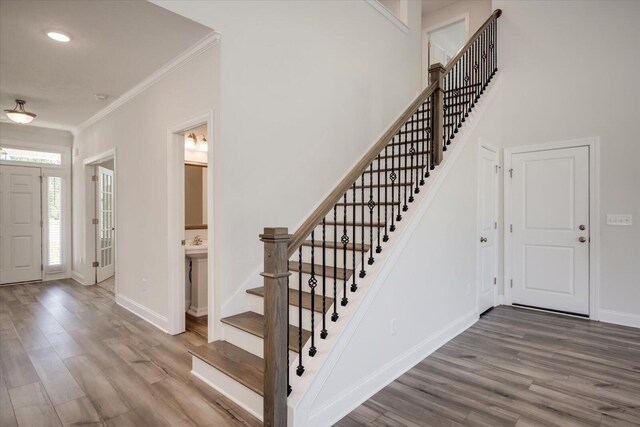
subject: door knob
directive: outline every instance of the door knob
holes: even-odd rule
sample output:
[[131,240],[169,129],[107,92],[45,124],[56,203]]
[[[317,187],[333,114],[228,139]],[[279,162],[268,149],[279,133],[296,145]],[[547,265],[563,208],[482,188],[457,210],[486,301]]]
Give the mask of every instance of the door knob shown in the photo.
[[481,243],[487,242],[487,238],[485,237],[481,237],[480,240]]
[[580,238],[579,236],[579,241],[583,243],[586,242],[587,239],[583,236],[581,236]]
[[585,230],[586,228],[586,226],[584,225],[580,225],[579,228],[581,230]]

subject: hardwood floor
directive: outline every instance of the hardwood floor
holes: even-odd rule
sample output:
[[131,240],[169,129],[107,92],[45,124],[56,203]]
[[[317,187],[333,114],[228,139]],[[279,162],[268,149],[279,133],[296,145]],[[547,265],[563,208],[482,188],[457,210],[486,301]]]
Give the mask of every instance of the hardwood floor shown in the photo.
[[57,281],[45,283],[0,287],[0,426],[58,426],[65,425],[104,426],[260,426],[259,422],[235,404],[191,375],[191,357],[188,352],[207,342],[197,333],[188,331],[178,336],[167,335],[114,303],[112,294],[97,286],[84,287],[71,281]]
[[640,329],[619,326],[535,311],[502,306],[490,311],[478,322],[375,395],[338,423],[337,427],[368,426],[457,426],[462,425],[485,426],[640,426]]
[[203,338],[206,342],[208,334],[208,317],[207,315],[196,317],[186,313],[185,324],[186,324],[185,329],[192,332]]

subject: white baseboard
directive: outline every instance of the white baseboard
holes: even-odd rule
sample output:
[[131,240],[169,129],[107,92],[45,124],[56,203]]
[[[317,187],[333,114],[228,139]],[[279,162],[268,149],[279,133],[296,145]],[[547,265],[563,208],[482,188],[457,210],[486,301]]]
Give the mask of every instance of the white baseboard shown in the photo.
[[77,282],[82,285],[86,286],[85,277],[80,273],[74,270],[72,270],[71,273],[71,279]]
[[296,414],[296,423],[307,426],[323,426],[332,425],[359,406],[373,395],[434,352],[439,348],[474,324],[478,319],[477,311],[474,309],[430,336],[408,351],[393,360],[373,373],[353,387],[343,393],[315,414],[311,414],[306,422],[302,422],[300,414]]
[[195,317],[199,317],[204,316],[208,314],[208,309],[207,307],[201,308],[196,308],[192,306],[191,305],[187,311],[187,313]]
[[633,327],[640,328],[640,315],[630,313],[607,310],[599,309],[598,311],[599,317],[599,321],[609,323],[620,325]]
[[500,294],[496,296],[496,303],[495,307],[502,305],[505,305],[505,298],[504,294]]
[[164,332],[168,333],[168,321],[167,317],[163,316],[133,300],[119,293],[115,298],[116,303],[139,317],[153,325]]

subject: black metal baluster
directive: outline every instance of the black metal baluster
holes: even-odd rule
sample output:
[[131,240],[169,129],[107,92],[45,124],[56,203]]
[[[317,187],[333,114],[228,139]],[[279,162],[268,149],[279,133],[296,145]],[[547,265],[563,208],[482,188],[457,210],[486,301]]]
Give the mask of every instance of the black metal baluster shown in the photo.
[[404,181],[405,185],[404,186],[404,198],[402,210],[403,212],[408,210],[408,187],[412,186],[408,179],[408,175],[407,177],[408,171],[407,167],[408,161],[408,142],[409,144],[407,133],[408,128],[406,124],[402,128],[402,134],[404,137],[404,142],[402,146],[404,149],[404,154],[402,158],[403,159]]
[[[315,231],[311,231],[311,276],[308,282],[308,285],[311,291],[311,308],[310,312],[311,328],[311,345],[309,351],[309,355],[313,357],[316,354],[317,350],[315,346],[315,331],[314,316],[315,310],[313,309],[315,306],[315,289],[317,285],[317,280],[315,276]],[[302,293],[300,293],[299,297],[300,299],[299,301],[302,305]],[[302,322],[299,327],[302,328]]]
[[468,87],[470,80],[470,73],[471,51],[471,46],[465,52],[464,56],[465,62],[464,66],[465,70],[464,82],[465,108],[465,117],[467,117],[471,110],[471,89],[472,88]]
[[410,140],[410,146],[409,150],[410,158],[410,181],[412,185],[410,185],[410,196],[408,200],[411,204],[414,200],[414,194],[413,196],[414,189],[413,184],[414,182],[414,169],[413,171],[414,164],[415,142],[415,136],[414,132],[415,124],[414,116],[412,115],[410,119],[411,126],[411,130],[407,129]]
[[[365,177],[364,173],[360,176],[361,182],[361,205],[360,203],[361,211],[361,237],[362,249],[364,249],[365,239],[365,206],[364,197]],[[361,252],[361,269],[359,273],[359,277],[362,278],[366,276],[365,265],[365,251],[363,250],[359,252]],[[354,283],[352,289],[355,284],[355,270],[356,254],[354,246],[353,257]],[[354,207],[354,236],[356,231],[355,224],[355,216],[356,212]],[[355,199],[355,183],[354,185],[354,201]]]
[[394,214],[395,200],[395,181],[397,177],[395,173],[395,149],[396,135],[392,139],[392,143],[391,172],[389,176],[391,183],[391,220],[390,231],[393,232],[395,231],[395,218]]
[[[287,395],[290,395],[292,388],[290,384],[290,370],[288,369],[290,365],[290,356],[289,352],[290,344],[290,336],[287,332],[287,344],[286,342],[287,354]],[[290,323],[290,294],[291,293],[287,292],[287,325],[291,324]],[[290,274],[287,277],[287,290],[289,290],[290,282]],[[287,259],[287,271],[290,271],[290,263]]]
[[403,140],[401,130],[398,133],[398,156],[397,177],[398,185],[397,183],[398,200],[396,220],[398,222],[402,220],[401,210],[402,198],[402,173],[401,168],[403,155],[402,154]]
[[419,106],[419,124],[420,122],[418,133],[419,137],[418,142],[418,150],[419,154],[417,158],[418,160],[418,170],[416,173],[416,177],[419,177],[418,183],[416,186],[416,194],[421,189],[418,187],[424,185],[424,175],[423,171],[426,165],[425,158],[425,144],[424,146],[425,138],[425,112],[426,100]]
[[[337,310],[337,304],[338,300],[337,295],[337,250],[338,246],[337,231],[338,227],[337,218],[337,206],[334,206],[333,211],[334,233],[334,245],[333,276],[333,297],[334,301],[333,306],[333,311],[331,319],[334,323],[339,317]],[[345,203],[346,201],[346,195],[345,197]]]
[[428,133],[427,132],[427,120],[428,100],[424,100],[426,101],[422,104],[421,117],[421,152],[420,157],[421,161],[420,176],[420,186],[423,186],[425,183],[424,177],[428,175],[428,169],[427,165],[428,163],[426,142]]
[[322,339],[326,338],[328,334],[326,326],[326,216],[322,222],[322,283],[322,329],[320,335]]
[[[377,214],[378,222],[381,222],[381,176],[380,178],[381,173],[387,173],[381,171],[381,157],[378,153],[377,160],[377,169],[378,167],[377,176]],[[377,242],[376,253],[381,253],[382,249],[381,244],[381,231],[382,227],[377,227]],[[386,233],[386,214],[384,219],[385,227],[385,235]],[[386,146],[385,151],[386,153]]]
[[[385,169],[384,176],[384,217],[385,227],[384,231],[383,242],[387,242],[389,238],[388,233],[388,190],[388,148],[389,144],[387,144],[384,151],[385,155],[384,168]],[[393,212],[391,216],[393,217]]]
[[298,337],[298,347],[299,361],[298,366],[296,370],[296,375],[301,376],[304,371],[302,350],[303,346],[302,336],[303,326],[302,328],[303,322],[302,297],[302,273],[303,267],[302,246],[298,249],[299,267],[299,282],[298,289],[299,293],[298,306],[299,326]]
[[[369,229],[370,245],[368,264],[371,265],[374,263],[373,250],[373,212],[376,203],[373,199],[373,173],[374,175],[373,166],[373,162],[371,162],[369,166],[369,192],[370,197],[367,204],[369,211],[370,225]],[[364,248],[365,238],[363,235],[362,242]],[[365,254],[364,253],[364,249],[361,253]],[[378,230],[380,229],[378,226]]]
[[[343,221],[343,235],[341,241],[343,244],[343,295],[341,301],[341,306],[346,306],[348,302],[347,293],[347,247],[349,242],[349,238],[347,232],[347,211],[348,207],[347,202],[347,192],[344,196]],[[355,236],[354,241],[355,243]]]
[[430,118],[429,128],[430,130],[429,134],[430,148],[429,158],[430,164],[430,170],[433,170],[435,167],[435,158],[434,156],[436,148],[435,149],[436,142],[434,137],[435,121],[434,117],[436,113],[435,110],[436,107],[435,102],[435,94],[430,95],[430,108],[429,112]]

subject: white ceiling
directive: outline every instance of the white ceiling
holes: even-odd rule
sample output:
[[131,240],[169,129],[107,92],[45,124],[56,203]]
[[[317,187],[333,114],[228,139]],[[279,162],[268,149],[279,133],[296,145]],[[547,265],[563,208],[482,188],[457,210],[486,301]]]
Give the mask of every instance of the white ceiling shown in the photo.
[[422,0],[422,14],[431,13],[439,9],[450,5],[460,0]]
[[[38,115],[32,125],[70,129],[76,127],[155,71],[211,33],[211,29],[145,1],[117,1],[107,0],[61,1],[1,0],[0,5],[0,106],[2,110],[13,107],[15,98],[27,100],[26,109]],[[66,44],[55,42],[46,36],[46,32],[53,29],[63,31],[72,37],[71,42]],[[109,94],[108,101],[96,101],[94,94]]]

